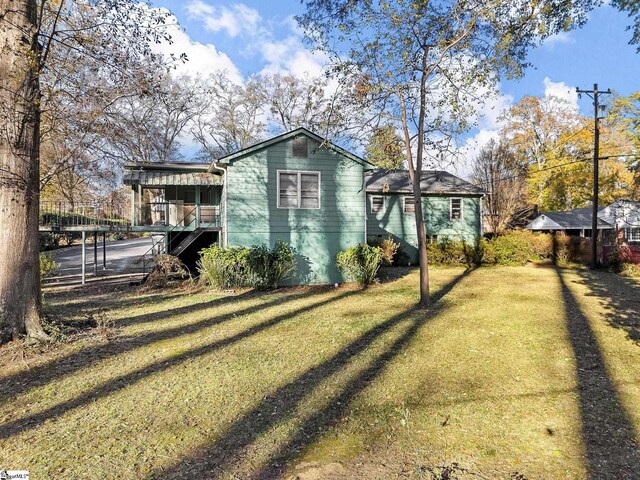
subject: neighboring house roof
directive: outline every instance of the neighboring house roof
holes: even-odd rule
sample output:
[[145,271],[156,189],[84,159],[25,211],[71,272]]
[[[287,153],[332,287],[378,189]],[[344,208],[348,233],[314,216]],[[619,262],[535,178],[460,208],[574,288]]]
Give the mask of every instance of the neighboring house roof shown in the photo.
[[636,201],[623,200],[619,200],[600,210],[598,217],[619,228],[636,228],[640,227],[640,202]]
[[[487,193],[485,190],[445,171],[433,170],[423,171],[421,177],[421,190],[424,193],[439,194],[450,194],[483,195]],[[410,181],[408,170],[397,170],[375,169],[365,172],[366,191],[370,193],[413,193],[413,189]]]
[[207,172],[207,165],[201,165],[197,168],[175,168],[176,163],[170,165],[164,165],[159,168],[147,166],[136,170],[129,169],[125,169],[123,181],[125,185],[165,186],[166,185],[191,186],[201,186],[222,185],[223,181],[221,176]]
[[222,157],[213,162],[227,164],[233,161],[247,156],[257,152],[277,143],[303,135],[344,156],[361,164],[369,164],[364,159],[340,147],[318,135],[305,128],[300,127],[296,129],[271,138],[228,155]]
[[[586,207],[567,211],[547,212],[540,215],[527,225],[525,228],[533,230],[555,230],[578,229],[592,229],[592,212],[591,207]],[[604,229],[612,228],[611,224],[599,217],[598,220],[598,229]]]

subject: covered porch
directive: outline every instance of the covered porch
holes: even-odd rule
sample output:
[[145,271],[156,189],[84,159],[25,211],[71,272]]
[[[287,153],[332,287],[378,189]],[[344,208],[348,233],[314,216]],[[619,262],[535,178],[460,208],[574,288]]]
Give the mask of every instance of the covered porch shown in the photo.
[[192,231],[200,229],[221,230],[223,223],[223,210],[224,180],[221,174],[208,172],[208,164],[139,165],[125,165],[124,184],[131,186],[131,231]]

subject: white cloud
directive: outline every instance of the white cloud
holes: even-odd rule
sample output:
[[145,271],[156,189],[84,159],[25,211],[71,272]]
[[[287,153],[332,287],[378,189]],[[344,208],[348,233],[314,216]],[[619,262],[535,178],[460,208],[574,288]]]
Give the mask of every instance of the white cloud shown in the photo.
[[179,74],[186,74],[206,76],[215,72],[226,71],[233,82],[238,83],[242,83],[242,77],[236,66],[233,62],[225,53],[221,52],[212,44],[205,44],[192,40],[177,24],[174,16],[168,23],[167,31],[171,36],[171,43],[165,42],[158,44],[153,47],[158,52],[168,56],[172,54],[177,58],[184,53],[187,55],[188,61],[184,63],[177,61],[175,72]]
[[289,73],[295,76],[301,77],[308,76],[317,76],[321,75],[328,61],[328,57],[324,54],[319,52],[312,52],[304,47],[300,38],[296,36],[290,36],[281,41],[272,40],[264,42],[259,47],[266,64],[261,73]]
[[579,112],[578,95],[575,87],[570,87],[564,82],[553,82],[549,77],[545,77],[543,81],[544,89],[544,97],[557,97],[567,101],[571,109]]
[[572,32],[559,32],[559,33],[552,35],[548,37],[542,42],[543,46],[551,48],[555,47],[556,45],[567,44],[575,44],[575,39],[571,33]]
[[206,29],[212,32],[217,32],[224,31],[231,37],[235,37],[242,34],[253,36],[258,33],[262,19],[258,11],[242,3],[235,3],[228,6],[217,7],[206,3],[201,0],[193,0],[187,4],[186,9],[190,17],[201,21]]

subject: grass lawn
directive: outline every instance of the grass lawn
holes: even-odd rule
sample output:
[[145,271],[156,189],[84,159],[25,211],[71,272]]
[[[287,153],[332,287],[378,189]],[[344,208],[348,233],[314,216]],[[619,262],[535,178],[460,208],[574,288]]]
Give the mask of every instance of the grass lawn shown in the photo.
[[640,479],[640,283],[610,274],[532,266],[483,268],[468,272],[458,269],[432,269],[433,306],[427,310],[416,310],[417,270],[364,291],[348,287],[294,288],[263,294],[170,293],[135,296],[130,293],[84,290],[46,293],[48,309],[62,319],[83,320],[98,307],[106,308],[116,325],[109,339],[95,329],[76,335],[72,341],[37,354],[4,347],[0,354],[0,468],[29,469],[33,478],[112,479],[299,478],[303,480],[334,478]]

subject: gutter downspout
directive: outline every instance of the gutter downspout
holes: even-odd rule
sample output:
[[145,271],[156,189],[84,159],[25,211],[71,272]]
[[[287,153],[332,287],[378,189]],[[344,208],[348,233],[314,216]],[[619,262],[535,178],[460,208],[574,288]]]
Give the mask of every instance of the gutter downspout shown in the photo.
[[228,234],[227,230],[228,222],[227,190],[227,172],[225,168],[220,166],[215,160],[211,162],[210,170],[216,170],[222,173],[224,182],[223,185],[223,197],[222,199],[224,207],[224,215],[222,220],[223,224],[222,227],[223,231],[222,246],[226,248],[228,240]]

